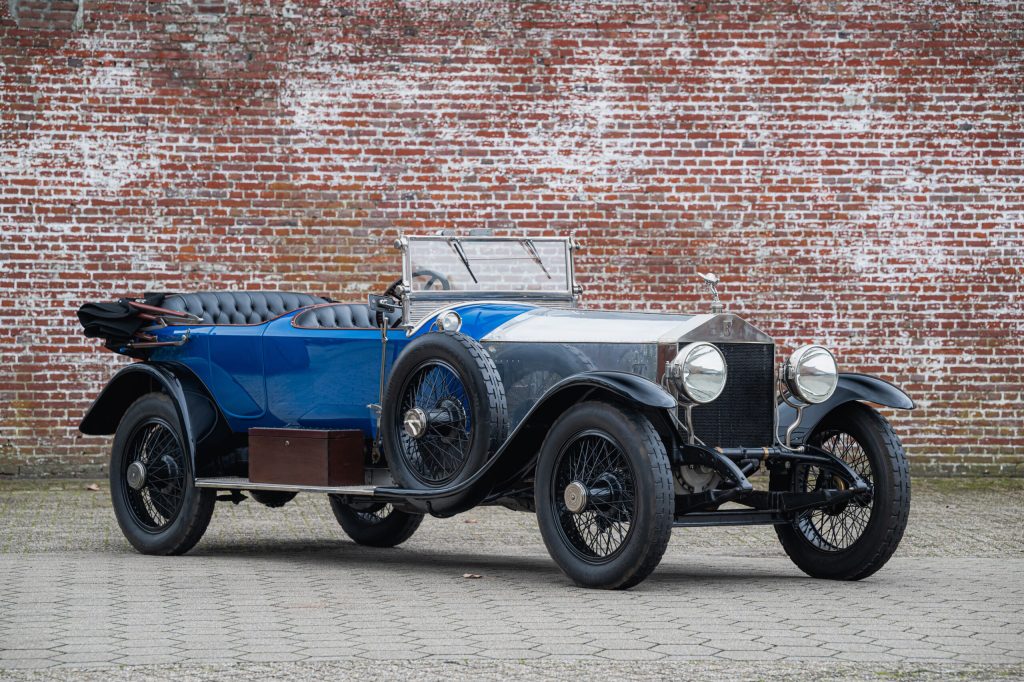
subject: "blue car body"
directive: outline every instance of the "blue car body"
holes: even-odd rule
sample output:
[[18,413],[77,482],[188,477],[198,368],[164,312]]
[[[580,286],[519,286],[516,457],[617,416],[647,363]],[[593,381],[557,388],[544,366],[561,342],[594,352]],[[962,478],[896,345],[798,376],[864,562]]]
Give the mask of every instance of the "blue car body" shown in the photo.
[[[376,437],[376,421],[369,405],[379,402],[379,377],[382,349],[381,331],[373,329],[304,328],[294,324],[303,308],[264,323],[249,325],[169,326],[154,332],[159,341],[175,341],[188,334],[187,344],[156,348],[149,361],[184,365],[205,385],[233,432],[244,433],[255,427],[288,427],[361,430],[370,437]],[[455,306],[463,320],[461,332],[477,341],[506,322],[536,307],[531,305],[510,303],[471,303]],[[385,378],[407,343],[431,331],[436,313],[423,320],[411,333],[403,329],[388,329],[385,350]]]

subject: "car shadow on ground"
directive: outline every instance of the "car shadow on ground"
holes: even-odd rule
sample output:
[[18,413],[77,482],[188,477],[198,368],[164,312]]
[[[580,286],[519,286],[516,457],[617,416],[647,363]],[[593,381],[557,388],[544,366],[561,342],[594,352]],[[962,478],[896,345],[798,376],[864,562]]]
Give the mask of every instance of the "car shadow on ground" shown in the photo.
[[[369,548],[342,541],[335,543],[324,542],[290,541],[284,539],[261,543],[257,546],[223,542],[201,544],[187,556],[197,560],[205,558],[254,560],[264,561],[270,566],[299,570],[304,566],[318,569],[375,571],[384,575],[389,571],[417,573],[436,578],[460,578],[467,573],[514,582],[538,582],[573,586],[549,557],[534,555],[509,555],[443,551],[434,552],[408,548]],[[737,566],[723,566],[723,562],[734,563],[731,558],[715,555],[702,564],[700,557],[683,563],[678,560],[666,559],[645,582],[633,590],[654,591],[699,581],[704,589],[710,583],[726,586],[732,584],[748,584],[752,581],[790,583],[794,580],[812,580],[796,569],[780,573],[778,565],[768,566],[745,559]]]

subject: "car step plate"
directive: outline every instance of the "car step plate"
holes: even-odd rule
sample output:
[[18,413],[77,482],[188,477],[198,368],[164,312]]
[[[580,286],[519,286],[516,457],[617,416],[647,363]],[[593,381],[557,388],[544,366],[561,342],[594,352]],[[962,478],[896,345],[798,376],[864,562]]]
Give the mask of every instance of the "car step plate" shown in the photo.
[[195,483],[197,487],[202,488],[256,490],[292,492],[305,492],[362,496],[372,497],[377,489],[376,486],[363,485],[359,486],[320,486],[298,485],[275,483],[257,483],[242,477],[218,477],[216,478],[198,478]]

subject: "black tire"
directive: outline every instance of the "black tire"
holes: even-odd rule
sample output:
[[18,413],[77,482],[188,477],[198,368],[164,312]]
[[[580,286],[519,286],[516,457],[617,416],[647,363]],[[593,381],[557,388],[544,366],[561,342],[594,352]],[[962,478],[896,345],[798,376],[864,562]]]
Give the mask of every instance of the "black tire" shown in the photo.
[[[399,486],[408,489],[441,488],[459,483],[474,474],[505,440],[508,427],[507,408],[502,383],[491,357],[475,340],[458,332],[432,332],[412,341],[399,357],[391,373],[385,393],[381,422],[383,449],[392,475]],[[402,428],[405,415],[410,407],[439,408],[443,405],[452,420],[436,428],[432,423],[419,439],[410,435]],[[438,389],[426,384],[430,376],[440,376]]]
[[[125,412],[115,433],[112,450],[110,473],[111,496],[115,515],[125,537],[134,548],[143,554],[176,555],[189,551],[200,539],[208,526],[215,504],[215,490],[195,488],[191,462],[182,432],[178,415],[170,398],[161,393],[151,393],[137,399]],[[133,488],[128,481],[128,468],[137,460],[145,472],[140,488]]]
[[346,534],[357,544],[375,547],[394,547],[409,539],[422,523],[423,515],[404,512],[382,503],[371,503],[348,505],[333,495],[329,497],[332,510],[338,522]]
[[[869,406],[854,402],[830,413],[816,428],[809,441],[813,445],[826,449],[839,456],[874,487],[870,506],[849,502],[831,510],[801,513],[791,524],[774,526],[785,552],[801,570],[812,577],[839,580],[860,580],[878,571],[893,555],[904,533],[909,516],[911,488],[907,461],[902,444],[887,420]],[[800,465],[789,474],[772,473],[771,488],[798,491],[813,489],[817,468]]]
[[284,506],[298,495],[294,492],[257,490],[247,491],[253,500],[269,508],[279,508]]
[[[595,401],[578,404],[566,411],[553,425],[542,446],[536,472],[535,499],[539,527],[549,553],[562,570],[579,586],[607,589],[627,589],[643,581],[658,565],[670,539],[674,513],[674,483],[664,443],[647,417],[633,408]],[[578,480],[588,492],[581,510],[573,515],[565,500],[566,490]],[[596,494],[605,490],[603,500]],[[628,529],[624,531],[621,526],[627,521]]]

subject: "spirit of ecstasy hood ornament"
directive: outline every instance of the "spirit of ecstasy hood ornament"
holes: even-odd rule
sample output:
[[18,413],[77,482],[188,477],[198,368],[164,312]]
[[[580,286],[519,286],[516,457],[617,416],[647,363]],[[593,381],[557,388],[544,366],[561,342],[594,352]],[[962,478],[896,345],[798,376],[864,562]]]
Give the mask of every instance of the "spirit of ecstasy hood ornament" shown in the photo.
[[697,271],[697,274],[704,282],[710,292],[713,296],[713,301],[711,309],[712,314],[718,314],[724,312],[724,307],[720,300],[717,290],[717,286],[721,280],[715,274],[711,273],[704,274]]

